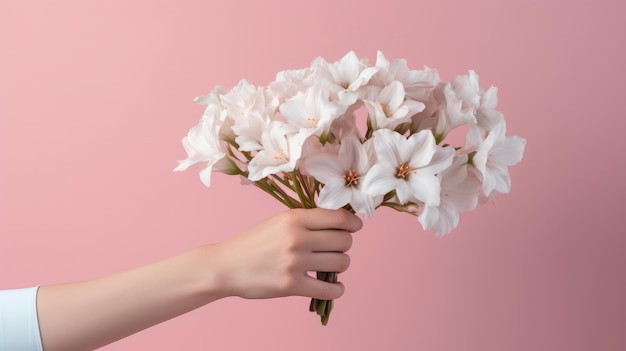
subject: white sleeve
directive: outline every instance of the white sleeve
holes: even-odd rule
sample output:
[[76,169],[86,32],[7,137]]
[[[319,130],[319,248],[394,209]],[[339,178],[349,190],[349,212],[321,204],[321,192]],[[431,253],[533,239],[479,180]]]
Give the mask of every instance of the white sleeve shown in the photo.
[[40,334],[37,315],[36,300],[38,287],[10,290],[0,290],[0,351],[18,350],[23,351],[43,351]]

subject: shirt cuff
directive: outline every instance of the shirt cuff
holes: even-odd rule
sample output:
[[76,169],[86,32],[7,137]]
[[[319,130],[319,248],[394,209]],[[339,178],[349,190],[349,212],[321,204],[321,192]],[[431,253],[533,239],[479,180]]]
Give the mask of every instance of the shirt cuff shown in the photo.
[[43,351],[37,314],[37,298],[38,286],[30,288],[9,290],[0,290],[0,350]]

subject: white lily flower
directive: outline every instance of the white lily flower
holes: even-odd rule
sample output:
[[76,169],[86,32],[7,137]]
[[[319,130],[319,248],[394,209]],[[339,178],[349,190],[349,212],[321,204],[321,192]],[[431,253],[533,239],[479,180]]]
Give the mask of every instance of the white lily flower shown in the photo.
[[[193,101],[201,105],[208,105],[202,116],[202,119],[210,119],[209,123],[213,123],[212,119],[219,117],[221,125],[219,133],[220,140],[234,140],[235,135],[231,128],[233,124],[233,121],[227,118],[227,114],[224,113],[225,107],[221,104],[220,96],[227,93],[226,89],[220,86],[216,86],[210,93],[196,97]],[[221,111],[219,114],[215,113],[215,108]]]
[[409,70],[406,59],[396,59],[390,63],[384,56],[382,52],[378,51],[376,62],[377,73],[372,78],[370,83],[381,87],[385,87],[395,80],[400,81],[403,85],[406,98],[423,102],[428,99],[433,89],[439,85],[440,79],[438,72],[425,66],[423,70]]
[[235,140],[239,145],[239,150],[244,151],[255,151],[262,149],[261,140],[262,133],[268,123],[269,124],[276,108],[277,102],[271,101],[268,105],[265,98],[263,87],[256,87],[245,80],[241,80],[237,86],[232,89],[227,93],[220,96],[221,101],[228,113],[228,117],[233,120],[232,129],[236,136]]
[[237,167],[226,155],[226,151],[219,136],[220,131],[226,112],[215,105],[208,105],[205,113],[205,117],[195,126],[189,130],[188,135],[184,138],[182,142],[189,158],[179,161],[179,165],[173,171],[183,171],[194,165],[199,164],[204,165],[199,173],[202,182],[208,187],[210,186],[210,177],[214,167],[218,170],[227,173]]
[[302,152],[302,147],[305,140],[300,139],[298,135],[293,134],[297,132],[296,128],[280,121],[272,121],[263,131],[261,141],[263,149],[257,153],[248,165],[248,179],[252,181],[257,181],[269,175],[284,172],[290,172],[294,170]]
[[219,85],[214,87],[214,88],[210,93],[196,97],[193,101],[201,105],[211,105],[215,104],[219,106],[223,107],[220,100],[220,95],[227,93],[227,90]]
[[382,128],[393,129],[400,124],[410,122],[412,116],[424,109],[425,105],[420,102],[412,100],[405,100],[405,92],[402,83],[398,81],[393,81],[382,90],[378,87],[371,87],[368,91],[368,95],[363,101],[369,113],[370,122],[374,130]]
[[373,166],[368,175],[365,186],[372,195],[383,195],[394,189],[401,204],[411,201],[417,201],[430,205],[438,205],[440,200],[440,184],[437,174],[451,165],[454,153],[454,149],[450,147],[440,147],[436,145],[434,137],[430,131],[424,130],[412,135],[407,139],[403,135],[388,129],[379,129],[374,132],[373,136],[376,153],[379,163]]
[[459,225],[459,212],[472,210],[477,206],[479,195],[481,192],[481,184],[472,177],[468,177],[467,164],[468,156],[464,154],[455,157],[451,166],[438,175],[441,181],[441,200],[439,206],[429,205],[424,205],[423,209],[418,218],[424,230],[432,229],[437,236],[442,236],[450,232]]
[[355,111],[359,109],[362,106],[361,102],[357,102],[357,103],[350,106],[342,116],[337,119],[332,123],[330,132],[333,137],[337,140],[343,140],[350,136],[354,137],[360,140],[362,140],[361,134],[357,126],[356,119]]
[[339,102],[345,105],[350,105],[356,102],[361,93],[360,91],[361,87],[366,85],[371,77],[376,73],[376,67],[367,67],[364,61],[359,60],[355,53],[351,51],[338,61],[331,64],[328,63],[321,57],[313,61],[312,65],[318,74],[320,74],[332,84],[332,89],[337,95]]
[[300,92],[301,92],[312,86],[316,83],[313,79],[310,79],[313,72],[312,68],[303,68],[305,69],[293,70],[285,70],[277,73],[275,80],[269,84],[266,90],[267,97],[276,98],[281,103],[293,97]]
[[472,126],[467,136],[467,150],[475,149],[475,153],[472,157],[472,169],[482,182],[482,188],[484,195],[488,197],[492,196],[494,191],[501,193],[509,193],[511,186],[511,182],[509,174],[508,167],[516,164],[521,161],[525,148],[526,140],[517,136],[505,137],[506,125],[503,119],[483,138],[484,131],[478,126]]
[[239,146],[239,151],[254,151],[261,150],[263,147],[261,139],[263,131],[270,122],[271,120],[265,116],[254,113],[251,113],[233,122],[232,127],[231,127],[236,136],[235,140]]
[[494,110],[498,103],[497,94],[497,88],[492,85],[489,89],[481,94],[480,104],[476,112],[476,116],[477,124],[482,128],[488,131],[492,129],[505,119],[501,112]]
[[470,70],[468,75],[460,75],[453,78],[450,84],[456,95],[463,103],[463,109],[471,109],[476,110],[480,104],[480,97],[481,93],[480,89],[478,76],[474,70]]
[[318,207],[329,209],[339,209],[348,204],[358,213],[362,214],[367,218],[372,217],[375,209],[382,201],[383,196],[373,196],[366,192],[364,186],[364,178],[376,160],[371,139],[362,144],[355,136],[347,136],[342,142],[337,153],[329,152],[323,152],[311,155],[304,161],[303,170],[308,174],[312,176],[324,185],[320,192],[318,202]]
[[462,125],[469,124],[476,124],[475,109],[473,105],[469,105],[462,100],[457,94],[450,83],[440,85],[433,93],[435,98],[439,103],[437,112],[435,113],[436,119],[435,134],[441,139],[445,138],[450,131]]
[[319,136],[323,134],[327,134],[333,121],[342,115],[345,111],[347,106],[340,105],[339,103],[330,101],[329,96],[329,88],[328,84],[319,84],[302,92],[300,92],[294,97],[288,100],[279,107],[279,110],[289,123],[299,128],[302,133],[306,136],[313,135]]

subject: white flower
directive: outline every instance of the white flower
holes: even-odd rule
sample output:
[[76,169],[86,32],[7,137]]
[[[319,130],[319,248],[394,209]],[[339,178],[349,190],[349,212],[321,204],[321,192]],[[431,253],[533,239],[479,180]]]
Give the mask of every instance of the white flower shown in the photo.
[[226,89],[220,86],[216,86],[210,93],[196,97],[193,101],[201,105],[216,105],[221,106],[220,95],[227,93]]
[[359,130],[356,123],[356,118],[355,111],[359,109],[363,105],[359,102],[350,106],[346,111],[343,116],[335,120],[331,126],[330,134],[337,140],[344,140],[344,138],[351,136],[361,140],[362,138]]
[[290,172],[294,170],[299,159],[302,150],[302,146],[305,140],[299,139],[298,136],[293,134],[298,131],[294,127],[279,121],[272,121],[264,130],[262,134],[261,141],[263,149],[257,153],[250,162],[248,166],[249,173],[248,178],[252,181],[257,181],[271,174],[277,174],[283,172]]
[[364,99],[364,103],[369,113],[371,125],[375,129],[385,128],[392,129],[402,123],[410,122],[412,116],[424,109],[425,105],[421,102],[410,100],[405,100],[405,92],[402,83],[398,81],[393,81],[382,90],[378,87],[371,87],[368,91],[368,96]]
[[332,152],[324,152],[312,155],[304,161],[303,170],[325,185],[319,193],[318,206],[322,208],[333,209],[339,209],[349,203],[356,212],[362,214],[367,218],[372,217],[375,209],[382,201],[382,196],[373,196],[367,193],[363,185],[365,176],[376,160],[371,139],[362,144],[355,136],[347,136],[342,142],[337,154]]
[[508,167],[517,164],[522,159],[526,142],[523,138],[515,136],[505,137],[506,125],[504,119],[489,132],[483,140],[483,135],[484,131],[478,126],[472,126],[467,136],[467,150],[475,149],[471,163],[474,167],[472,168],[482,182],[482,189],[485,196],[489,197],[494,192],[507,193],[510,191],[511,181],[509,176]]
[[319,136],[328,132],[333,121],[342,115],[347,108],[335,102],[331,102],[329,98],[328,84],[321,83],[303,92],[299,92],[296,96],[288,100],[279,107],[279,110],[289,123],[299,128],[306,136],[313,135]]
[[257,111],[262,115],[265,108],[265,101],[262,93],[260,94],[258,88],[244,79],[242,79],[237,85],[224,94],[220,95],[220,100],[222,104],[228,111],[228,116],[233,119],[236,120],[248,114],[253,111]]
[[[201,105],[207,105],[203,114],[202,119],[208,119],[210,124],[214,118],[219,118],[221,125],[219,133],[220,140],[234,140],[235,136],[232,130],[233,121],[227,118],[227,113],[225,113],[225,109],[220,100],[220,96],[228,92],[226,89],[220,86],[216,86],[210,93],[197,97],[193,101]],[[216,109],[221,112],[216,113]]]
[[239,146],[238,149],[241,151],[254,151],[261,150],[263,147],[261,141],[263,131],[270,122],[271,121],[268,117],[254,113],[250,113],[234,121],[234,125],[231,127],[236,136],[235,140]]
[[453,78],[450,84],[455,93],[457,97],[463,101],[463,109],[469,108],[474,110],[479,107],[480,101],[480,96],[481,92],[480,90],[478,76],[474,70],[470,70],[468,75],[460,75]]
[[436,175],[448,167],[452,161],[454,149],[450,147],[441,148],[436,145],[434,137],[430,131],[424,130],[412,135],[407,139],[402,135],[388,129],[378,129],[373,135],[375,150],[379,163],[373,166],[368,175],[365,186],[372,195],[383,195],[394,189],[401,204],[411,201],[419,201],[429,205],[438,205],[440,200],[440,183]]
[[464,154],[455,157],[451,166],[440,174],[441,184],[441,201],[439,206],[429,205],[425,205],[418,219],[425,230],[432,228],[436,235],[441,236],[450,232],[459,225],[459,211],[471,211],[478,205],[478,198],[481,191],[481,185],[472,177],[468,177],[467,166],[468,157]]
[[436,119],[435,134],[441,139],[445,138],[450,131],[462,125],[469,124],[476,124],[476,118],[474,112],[474,106],[470,104],[465,103],[457,94],[450,83],[440,85],[434,92],[433,95],[439,104],[436,114]]
[[261,135],[266,125],[270,123],[271,118],[277,106],[277,100],[267,103],[264,94],[264,88],[260,87],[256,87],[245,80],[241,80],[238,85],[233,88],[227,93],[220,96],[220,101],[228,112],[228,117],[235,121],[232,129],[236,136],[235,140],[239,145],[239,150],[244,151],[253,151],[261,149]]
[[338,61],[331,64],[328,63],[321,57],[313,61],[312,66],[318,74],[329,81],[332,85],[331,89],[336,93],[341,104],[350,105],[356,102],[360,94],[360,88],[366,85],[371,77],[376,73],[376,67],[366,67],[365,63],[359,60],[355,53],[351,51]]
[[269,84],[266,90],[267,97],[276,98],[281,103],[310,87],[317,83],[312,79],[310,79],[313,72],[312,68],[303,68],[305,69],[293,70],[285,70],[277,73],[275,80]]
[[378,51],[376,63],[377,72],[372,78],[372,84],[382,87],[389,85],[394,80],[400,81],[403,85],[406,96],[406,98],[423,102],[427,100],[432,91],[440,82],[440,78],[437,71],[426,67],[422,70],[409,70],[406,60],[402,59],[395,60],[390,63],[384,56],[382,52]]
[[481,94],[480,104],[476,112],[476,116],[477,124],[482,128],[488,131],[492,129],[505,119],[501,112],[494,110],[498,103],[497,94],[497,88],[493,86],[486,91]]
[[219,136],[220,128],[226,112],[215,105],[209,105],[206,110],[203,119],[195,126],[189,130],[188,135],[184,138],[182,142],[188,156],[185,160],[179,161],[179,165],[173,171],[183,171],[194,165],[199,164],[203,166],[199,173],[202,182],[208,187],[210,186],[210,177],[214,167],[226,173],[236,167],[232,160],[225,158],[226,155],[224,147]]

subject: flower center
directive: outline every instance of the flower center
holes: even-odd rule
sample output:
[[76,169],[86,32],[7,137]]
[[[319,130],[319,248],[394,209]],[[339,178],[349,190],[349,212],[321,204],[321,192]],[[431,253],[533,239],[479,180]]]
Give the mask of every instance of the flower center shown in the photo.
[[317,124],[318,122],[316,118],[311,117],[307,117],[307,120],[311,127],[312,128],[317,128]]
[[412,168],[411,167],[409,164],[402,162],[399,165],[398,170],[397,177],[405,179]]
[[385,103],[381,102],[380,105],[386,117],[391,117],[392,114],[391,113],[389,105]]
[[348,83],[343,83],[342,86],[344,89],[348,89],[349,85]]
[[356,171],[354,170],[350,170],[347,175],[343,175],[343,177],[345,180],[345,185],[346,187],[359,185],[358,184],[358,175]]
[[285,163],[287,162],[287,156],[285,153],[284,149],[280,149],[278,154],[275,154],[274,157],[275,160],[280,162]]

